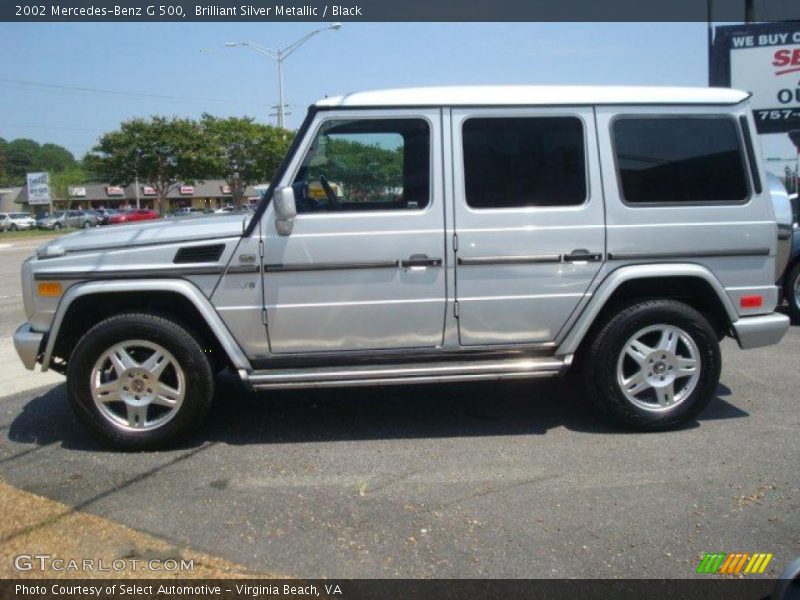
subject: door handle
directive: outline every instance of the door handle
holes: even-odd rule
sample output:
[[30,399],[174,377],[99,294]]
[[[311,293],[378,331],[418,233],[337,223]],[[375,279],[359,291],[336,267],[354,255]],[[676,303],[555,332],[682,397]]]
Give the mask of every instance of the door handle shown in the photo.
[[415,254],[406,259],[401,261],[400,266],[404,268],[419,267],[437,267],[442,265],[442,258],[431,258],[424,254]]
[[570,254],[562,255],[562,260],[565,262],[598,262],[602,260],[602,253],[592,253],[585,249],[575,249]]

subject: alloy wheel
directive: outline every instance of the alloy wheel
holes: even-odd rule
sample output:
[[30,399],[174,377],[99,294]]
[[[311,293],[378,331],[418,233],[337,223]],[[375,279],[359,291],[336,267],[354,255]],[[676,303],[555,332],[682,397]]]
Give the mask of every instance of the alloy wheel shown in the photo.
[[173,418],[178,412],[186,394],[186,379],[183,369],[171,353],[157,343],[141,340],[131,340],[114,345],[102,354],[96,362],[90,376],[91,395],[100,414],[116,427],[128,431],[148,431],[162,426]]
[[617,383],[628,401],[640,408],[648,411],[659,412],[672,409],[687,399],[697,386],[700,377],[701,365],[700,353],[696,343],[688,333],[674,325],[658,324],[641,329],[628,338],[623,346],[617,361]]

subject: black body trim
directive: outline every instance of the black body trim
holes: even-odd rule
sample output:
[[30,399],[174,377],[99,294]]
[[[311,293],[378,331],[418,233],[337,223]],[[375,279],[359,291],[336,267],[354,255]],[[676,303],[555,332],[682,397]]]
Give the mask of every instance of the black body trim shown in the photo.
[[603,260],[603,253],[577,252],[563,255],[559,254],[533,255],[511,256],[491,256],[469,257],[459,257],[457,260],[458,265],[469,266],[504,265],[513,265],[536,264],[568,262],[599,262]]
[[750,132],[748,120],[746,116],[739,116],[745,143],[745,148],[750,171],[753,182],[754,189],[757,194],[761,194],[763,189],[761,180],[755,156],[752,137]]
[[396,260],[394,261],[379,261],[356,263],[308,263],[286,264],[265,264],[264,269],[266,273],[275,272],[294,272],[317,271],[351,270],[366,269],[375,269],[398,268],[401,262]]
[[261,370],[281,368],[302,368],[375,365],[403,363],[417,363],[472,360],[533,358],[552,355],[555,349],[554,345],[530,345],[517,348],[478,348],[444,349],[440,348],[428,349],[411,349],[354,351],[343,353],[326,352],[310,353],[296,353],[251,359],[251,364],[254,370]]
[[720,250],[685,252],[647,253],[608,253],[609,260],[631,260],[654,259],[687,259],[729,257],[768,256],[770,252],[769,248],[756,248],[752,249],[732,250]]
[[184,278],[189,276],[208,275],[221,275],[225,268],[221,266],[150,269],[135,269],[110,271],[42,271],[34,274],[34,280],[108,280],[131,279],[166,278]]
[[252,274],[259,273],[260,269],[259,265],[234,265],[236,266],[231,266],[226,270],[226,274]]
[[457,260],[458,265],[468,266],[473,265],[499,265],[504,264],[508,265],[523,264],[552,263],[556,263],[561,262],[561,255],[557,254],[551,255],[506,256],[490,256],[468,257],[459,257]]
[[213,245],[189,246],[179,248],[173,259],[174,264],[217,262],[220,258],[225,248],[225,244],[215,244]]

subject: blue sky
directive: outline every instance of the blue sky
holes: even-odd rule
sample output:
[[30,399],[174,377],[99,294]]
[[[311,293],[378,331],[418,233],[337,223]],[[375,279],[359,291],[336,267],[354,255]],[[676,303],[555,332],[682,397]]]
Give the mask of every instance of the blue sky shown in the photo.
[[[246,48],[224,48],[225,41],[249,41],[268,46],[285,46],[320,24],[308,23],[136,23],[16,24],[0,23],[0,79],[181,97],[177,99],[138,98],[28,86],[0,80],[0,138],[25,137],[62,144],[81,157],[104,131],[116,128],[124,118],[162,114],[198,117],[203,111],[218,115],[249,115],[274,124],[269,105],[277,104],[277,77],[274,63]],[[297,127],[308,104],[321,97],[365,89],[421,85],[466,84],[576,84],[707,85],[705,23],[345,23],[341,30],[320,33],[286,61],[286,99],[292,113],[287,125]],[[791,156],[795,150],[784,136],[762,136],[766,156]]]

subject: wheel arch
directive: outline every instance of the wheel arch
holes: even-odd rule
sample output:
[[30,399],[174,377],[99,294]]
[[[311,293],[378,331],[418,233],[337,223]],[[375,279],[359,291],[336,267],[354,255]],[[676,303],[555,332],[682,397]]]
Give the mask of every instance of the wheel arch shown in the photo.
[[624,266],[613,271],[601,282],[557,348],[556,355],[575,354],[595,326],[602,322],[606,315],[615,308],[634,299],[670,298],[682,300],[705,315],[719,332],[727,333],[732,323],[738,319],[738,313],[721,283],[708,269],[700,265],[689,264],[657,264]]
[[[42,356],[42,371],[55,366],[53,361],[56,349],[79,333],[83,333],[88,327],[97,322],[98,312],[92,313],[91,318],[75,319],[75,326],[70,328],[68,316],[77,316],[82,309],[106,311],[109,317],[121,308],[141,311],[144,307],[155,312],[170,313],[197,333],[208,343],[214,345],[234,369],[251,369],[249,361],[209,301],[195,285],[185,280],[129,280],[125,281],[104,281],[80,283],[69,288],[62,298],[55,313]],[[142,298],[141,293],[148,294],[145,302]]]

